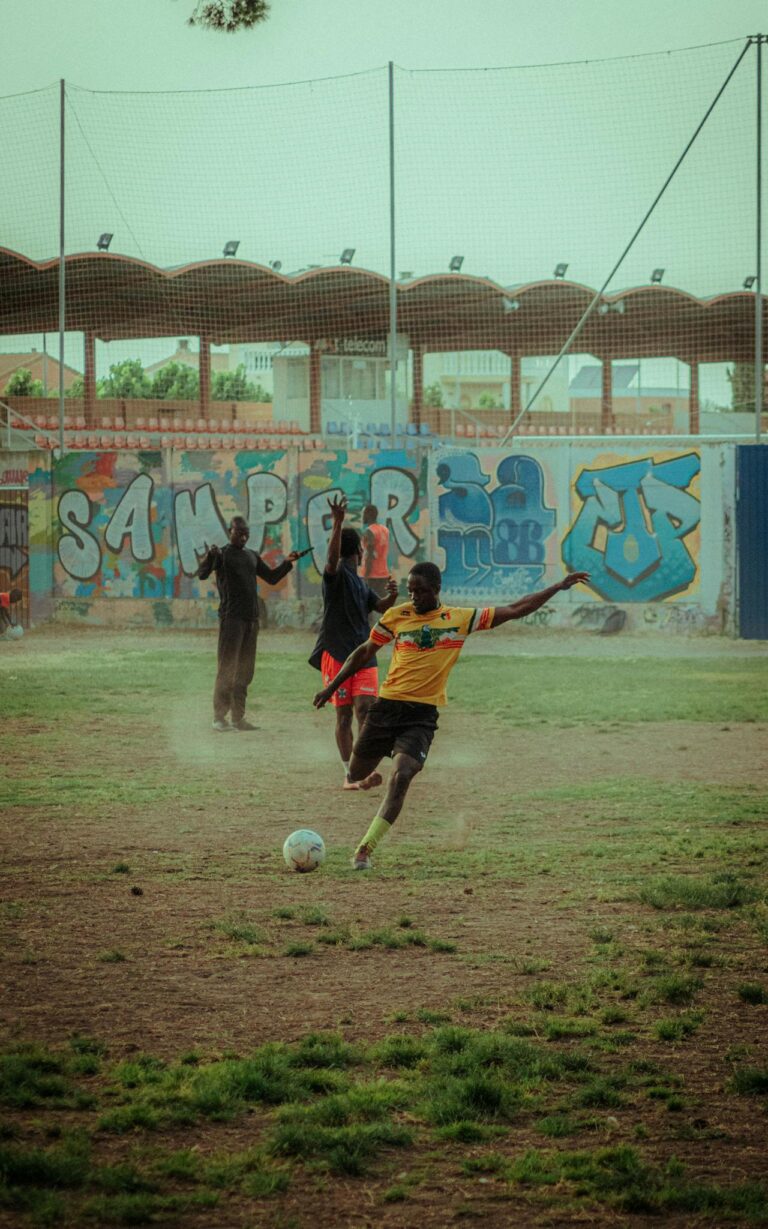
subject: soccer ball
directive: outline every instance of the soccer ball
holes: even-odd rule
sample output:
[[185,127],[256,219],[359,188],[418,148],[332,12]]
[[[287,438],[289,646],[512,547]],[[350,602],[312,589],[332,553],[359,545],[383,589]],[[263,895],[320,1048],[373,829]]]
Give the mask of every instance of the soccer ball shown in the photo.
[[283,854],[285,861],[289,868],[295,871],[304,873],[313,871],[324,862],[325,854],[325,847],[322,837],[311,829],[300,829],[288,836],[283,847]]
[[12,639],[19,639],[23,637],[24,633],[24,628],[20,625],[13,625],[7,628],[7,636]]

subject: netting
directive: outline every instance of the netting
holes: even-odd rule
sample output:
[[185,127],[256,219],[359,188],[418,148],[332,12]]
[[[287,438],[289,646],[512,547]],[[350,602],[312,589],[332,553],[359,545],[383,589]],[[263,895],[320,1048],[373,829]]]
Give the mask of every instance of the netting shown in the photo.
[[[6,251],[0,300],[0,395],[52,419],[61,356],[72,426],[163,431],[233,428],[385,439],[391,431],[389,73],[383,69],[342,78],[226,91],[107,93],[66,86],[64,167],[67,337],[59,356],[59,88],[0,99],[4,159],[0,244]],[[646,212],[744,49],[739,42],[610,61],[477,71],[394,71],[395,270],[397,283],[395,428],[430,436],[503,435],[525,409]],[[755,274],[755,45],[749,47],[684,161],[569,352],[520,420],[520,430],[557,432],[747,430],[754,403],[754,296],[743,283]]]

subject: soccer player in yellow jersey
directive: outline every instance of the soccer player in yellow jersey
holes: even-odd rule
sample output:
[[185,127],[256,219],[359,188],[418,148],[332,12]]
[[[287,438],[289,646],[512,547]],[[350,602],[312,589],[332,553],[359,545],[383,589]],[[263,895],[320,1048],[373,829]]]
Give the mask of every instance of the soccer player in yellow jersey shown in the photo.
[[437,727],[438,707],[446,702],[446,680],[469,634],[489,629],[533,613],[558,593],[589,580],[588,572],[569,573],[562,581],[503,607],[465,608],[444,605],[440,600],[441,572],[435,564],[427,562],[414,564],[407,581],[409,601],[388,610],[374,627],[368,640],[353,651],[331,683],[315,695],[313,704],[321,709],[339,687],[386,644],[393,643],[393,655],[387,677],[354,745],[348,776],[365,790],[382,784],[382,775],[375,770],[384,756],[393,757],[393,768],[384,801],[353,856],[353,867],[364,871],[371,868],[371,853],[399,815],[412,779],[422,769]]

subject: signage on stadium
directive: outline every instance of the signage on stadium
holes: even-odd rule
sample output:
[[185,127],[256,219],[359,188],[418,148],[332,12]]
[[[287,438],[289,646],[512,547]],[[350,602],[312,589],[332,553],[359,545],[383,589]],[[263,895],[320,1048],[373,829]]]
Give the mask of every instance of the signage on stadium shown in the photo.
[[321,339],[316,344],[316,348],[326,353],[353,356],[387,357],[387,340],[355,337],[343,338]]

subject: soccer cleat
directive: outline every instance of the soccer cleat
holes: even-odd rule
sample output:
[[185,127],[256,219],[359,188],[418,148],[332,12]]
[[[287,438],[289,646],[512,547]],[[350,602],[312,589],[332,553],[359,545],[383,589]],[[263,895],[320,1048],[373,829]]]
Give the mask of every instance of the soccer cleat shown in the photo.
[[212,726],[213,730],[224,733],[225,732],[231,732],[234,727],[225,719],[214,719]]
[[359,789],[366,791],[381,785],[383,781],[382,774],[377,771],[374,771],[361,781],[359,783]]
[[368,847],[362,844],[355,852],[351,861],[352,868],[356,870],[365,871],[372,869],[372,863],[368,851]]
[[233,723],[231,728],[237,731],[242,732],[254,731],[258,729],[258,727],[247,720],[247,719],[243,718]]

